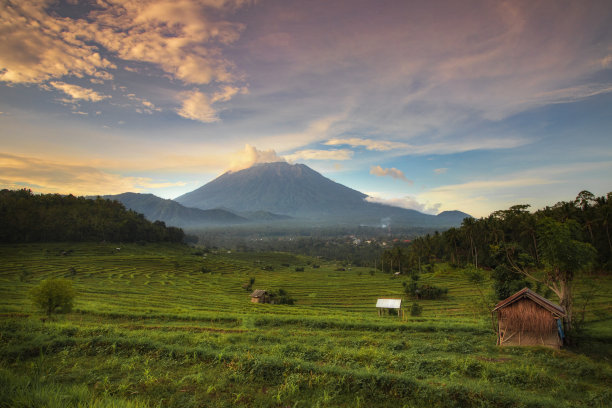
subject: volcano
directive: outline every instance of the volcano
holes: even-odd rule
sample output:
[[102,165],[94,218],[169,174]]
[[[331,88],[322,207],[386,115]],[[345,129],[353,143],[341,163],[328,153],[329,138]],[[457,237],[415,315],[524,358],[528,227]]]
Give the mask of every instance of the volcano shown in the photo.
[[291,164],[284,162],[258,164],[237,172],[227,172],[212,181],[193,191],[174,199],[184,206],[206,210],[223,208],[239,214],[243,213],[263,211],[307,220],[370,225],[379,225],[383,219],[390,219],[393,224],[433,227],[459,225],[463,219],[470,216],[459,211],[447,212],[441,217],[422,213],[415,210],[407,209],[365,201],[367,195],[330,180],[304,164]]

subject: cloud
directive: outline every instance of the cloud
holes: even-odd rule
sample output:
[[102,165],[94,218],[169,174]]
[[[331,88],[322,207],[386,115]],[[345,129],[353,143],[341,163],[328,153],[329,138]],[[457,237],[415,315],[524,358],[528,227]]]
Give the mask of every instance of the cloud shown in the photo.
[[399,207],[403,208],[416,210],[428,214],[436,214],[440,211],[441,203],[430,204],[429,202],[424,202],[426,203],[419,202],[416,198],[409,196],[398,198],[383,198],[379,197],[375,194],[369,194],[365,201],[376,203]]
[[[298,128],[300,131],[278,132],[272,135],[265,135],[260,138],[266,144],[273,145],[280,151],[288,151],[303,147],[315,142],[319,142],[325,140],[338,133],[342,132],[343,126],[343,121],[347,116],[343,113],[338,114],[325,114],[311,119],[300,125],[291,124],[290,128],[294,129]],[[273,118],[264,118],[265,121],[272,120],[278,120],[279,116],[279,112],[275,112]],[[294,117],[293,106],[291,106],[292,113],[283,112],[283,115],[289,115],[286,117]],[[285,128],[288,120],[283,116],[281,119]],[[300,108],[299,116],[303,113],[302,109]],[[304,118],[296,118],[296,120],[302,121]],[[261,125],[266,127],[267,124]]]
[[213,103],[207,95],[197,90],[193,90],[179,94],[182,99],[182,107],[176,111],[180,116],[185,118],[199,121],[205,123],[210,123],[219,121],[216,109],[211,105]]
[[304,150],[301,150],[291,154],[283,156],[290,162],[295,162],[299,160],[338,160],[342,161],[351,159],[354,153],[353,151],[347,149],[329,150],[325,150],[308,149]]
[[0,43],[0,80],[11,84],[24,83],[41,83],[50,79],[71,76],[81,77],[85,75],[94,77],[107,79],[113,76],[106,70],[116,68],[115,64],[102,56],[96,47],[87,43],[87,39],[72,33],[83,31],[81,21],[72,21],[48,14],[47,9],[51,3],[47,1],[25,0],[16,1],[4,0],[0,6],[3,10],[0,14],[0,31],[3,39]]
[[157,107],[150,101],[144,98],[138,97],[134,94],[127,94],[126,97],[131,100],[138,103],[140,105],[135,109],[140,113],[154,114],[152,112],[159,112],[163,109]]
[[606,93],[612,92],[612,83],[606,84],[590,84],[573,86],[554,90],[554,91],[543,92],[535,95],[531,98],[533,101],[543,105],[555,103],[569,103],[574,102],[594,96]]
[[237,152],[232,156],[229,171],[233,172],[248,168],[256,164],[262,163],[281,162],[287,161],[282,157],[278,156],[274,150],[260,150],[246,143],[244,150]]
[[379,151],[388,151],[394,149],[403,148],[407,148],[410,146],[405,143],[381,140],[365,139],[353,138],[347,139],[331,139],[323,144],[333,146],[344,145],[348,145],[352,147],[364,147],[368,150]]
[[248,87],[236,87],[228,85],[224,85],[219,92],[214,93],[211,99],[212,103],[219,102],[226,102],[232,99],[235,95],[240,94],[248,94]]
[[139,191],[185,185],[181,182],[175,182],[157,181],[147,177],[135,177],[106,172],[84,164],[76,163],[60,163],[37,158],[0,153],[0,185],[4,188],[30,188],[38,192],[83,195],[92,195],[115,194],[130,191]]
[[402,180],[412,185],[413,181],[408,179],[403,172],[395,168],[387,168],[383,169],[380,165],[376,166],[372,166],[369,173],[377,176],[382,177],[388,176],[393,178]]
[[449,168],[436,168],[435,170],[434,168],[434,173],[439,175],[442,174],[446,174],[448,169]]
[[566,200],[572,197],[585,186],[585,180],[589,180],[587,184],[589,190],[603,194],[610,190],[607,180],[598,181],[593,175],[602,174],[608,174],[612,169],[612,161],[602,161],[600,162],[580,162],[534,168],[494,177],[483,178],[472,180],[462,183],[438,186],[424,191],[417,196],[418,200],[443,203],[441,209],[446,210],[452,210],[459,209],[477,217],[486,216],[496,210],[504,209],[516,204],[531,204],[534,209],[553,204],[558,201]]
[[196,89],[189,91],[180,93],[179,97],[182,101],[182,107],[176,111],[181,116],[188,119],[195,120],[205,123],[210,123],[220,121],[218,114],[219,109],[213,106],[215,103],[228,101],[237,94],[242,93],[247,93],[248,91],[246,87],[239,88],[230,86],[224,86],[221,90],[213,94],[212,97]]
[[[235,42],[244,28],[242,24],[212,18],[216,11],[228,10],[228,6],[236,6],[239,2],[213,1],[204,2],[185,0],[173,0],[135,1],[111,0],[106,3],[107,7],[90,13],[96,24],[96,29],[93,33],[94,37],[105,48],[114,53],[122,60],[148,62],[160,67],[163,71],[187,84],[208,84],[212,82],[229,83],[238,80],[234,65],[222,55],[219,45],[226,45]],[[126,32],[125,27],[131,27]]]
[[64,82],[51,81],[50,84],[54,88],[59,90],[70,96],[74,100],[82,100],[94,102],[98,102],[107,98],[110,98],[110,96],[104,95],[94,91],[91,89],[81,87],[76,85],[64,83]]
[[511,149],[531,142],[524,137],[514,136],[508,136],[501,138],[487,137],[479,138],[473,137],[450,139],[434,143],[415,143],[395,142],[382,140],[364,139],[355,138],[347,139],[331,139],[324,143],[326,145],[338,146],[339,145],[349,145],[352,147],[364,147],[368,150],[375,151],[391,151],[394,156],[409,155],[444,154],[448,154],[479,150]]
[[[85,78],[96,84],[115,78],[109,71],[120,65],[134,62],[150,64],[170,78],[179,80],[188,85],[208,85],[206,98],[191,94],[178,111],[182,117],[208,122],[219,120],[210,105],[216,102],[226,102],[239,93],[247,93],[246,85],[235,86],[245,76],[223,55],[222,48],[238,40],[244,28],[243,24],[224,20],[225,16],[235,11],[247,2],[216,0],[142,0],[138,1],[110,0],[99,1],[79,16],[65,17],[65,6],[48,0],[1,0],[0,30],[3,40],[0,44],[0,81],[16,84],[38,84],[45,87],[47,82],[76,99],[98,101],[107,97],[93,91],[53,80],[68,78]],[[157,109],[148,106],[139,110],[150,113]],[[194,110],[194,104],[205,109],[199,112]],[[133,72],[129,65],[126,70]]]
[[[419,154],[470,150],[459,145],[461,141],[474,146],[515,146],[521,137],[513,137],[513,143],[503,144],[503,140],[474,130],[547,104],[579,100],[586,97],[611,92],[609,72],[604,71],[611,65],[612,30],[608,29],[612,9],[603,1],[565,3],[524,1],[490,2],[483,0],[471,1],[469,7],[449,0],[438,2],[388,2],[383,11],[374,13],[367,3],[356,10],[349,1],[335,1],[333,6],[314,0],[316,6],[325,7],[325,20],[311,4],[292,3],[291,12],[281,3],[261,3],[264,13],[276,17],[249,23],[249,33],[261,34],[249,39],[250,55],[266,67],[254,73],[268,81],[266,95],[277,96],[279,103],[271,108],[271,119],[289,94],[298,98],[305,115],[333,110],[345,112],[344,132],[331,135],[326,145],[360,147],[374,151],[406,151],[413,145]],[[341,135],[372,135],[364,138],[350,138]],[[391,143],[376,143],[379,138]]]

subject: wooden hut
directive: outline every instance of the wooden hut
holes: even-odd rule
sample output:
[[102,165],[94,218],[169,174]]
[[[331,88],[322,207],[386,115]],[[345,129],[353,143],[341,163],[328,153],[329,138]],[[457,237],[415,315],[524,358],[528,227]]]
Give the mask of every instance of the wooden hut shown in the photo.
[[387,311],[396,310],[399,317],[400,316],[402,299],[397,299],[381,298],[377,300],[376,306],[378,313],[379,317],[386,309]]
[[256,288],[251,295],[251,302],[254,303],[270,303],[270,294],[265,290],[257,289]]
[[528,288],[525,288],[497,304],[491,313],[496,313],[497,321],[497,344],[501,346],[509,345],[514,346],[542,345],[557,348],[563,345],[563,331],[562,320],[566,315],[564,309],[560,306],[539,295]]

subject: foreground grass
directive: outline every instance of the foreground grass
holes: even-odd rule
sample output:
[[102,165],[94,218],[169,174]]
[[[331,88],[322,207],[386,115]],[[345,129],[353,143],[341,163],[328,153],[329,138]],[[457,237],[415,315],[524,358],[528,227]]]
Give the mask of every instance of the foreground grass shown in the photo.
[[[401,321],[392,317],[378,317],[373,306],[377,297],[402,297],[401,279],[359,268],[339,272],[339,265],[287,254],[203,253],[181,246],[125,246],[84,244],[0,246],[2,264],[0,278],[0,407],[56,407],[309,407],[313,406],[346,407],[471,407],[607,407],[612,399],[610,358],[609,281],[603,278],[587,317],[591,322],[584,348],[557,351],[541,348],[498,348],[485,311],[461,270],[439,269],[421,279],[449,288],[448,300],[423,302],[424,316]],[[70,277],[80,294],[75,313],[43,322],[27,300],[27,291],[45,277]],[[297,301],[295,306],[254,305],[249,302],[248,292],[241,287],[255,276],[255,288],[285,288]],[[295,272],[295,266],[305,267],[305,272]],[[273,271],[262,270],[262,266],[273,266]]]

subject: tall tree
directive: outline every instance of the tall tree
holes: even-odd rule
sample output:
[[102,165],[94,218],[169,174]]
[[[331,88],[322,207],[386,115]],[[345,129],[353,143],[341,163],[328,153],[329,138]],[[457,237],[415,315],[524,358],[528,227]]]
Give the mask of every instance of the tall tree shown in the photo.
[[520,264],[513,256],[508,256],[509,263],[516,271],[536,281],[543,283],[558,296],[560,305],[566,310],[568,330],[572,328],[572,285],[575,273],[589,266],[595,258],[596,251],[590,244],[578,241],[574,238],[579,227],[575,221],[560,222],[548,217],[544,217],[538,221],[537,232],[542,261],[544,265],[543,275],[539,276],[537,272]]

